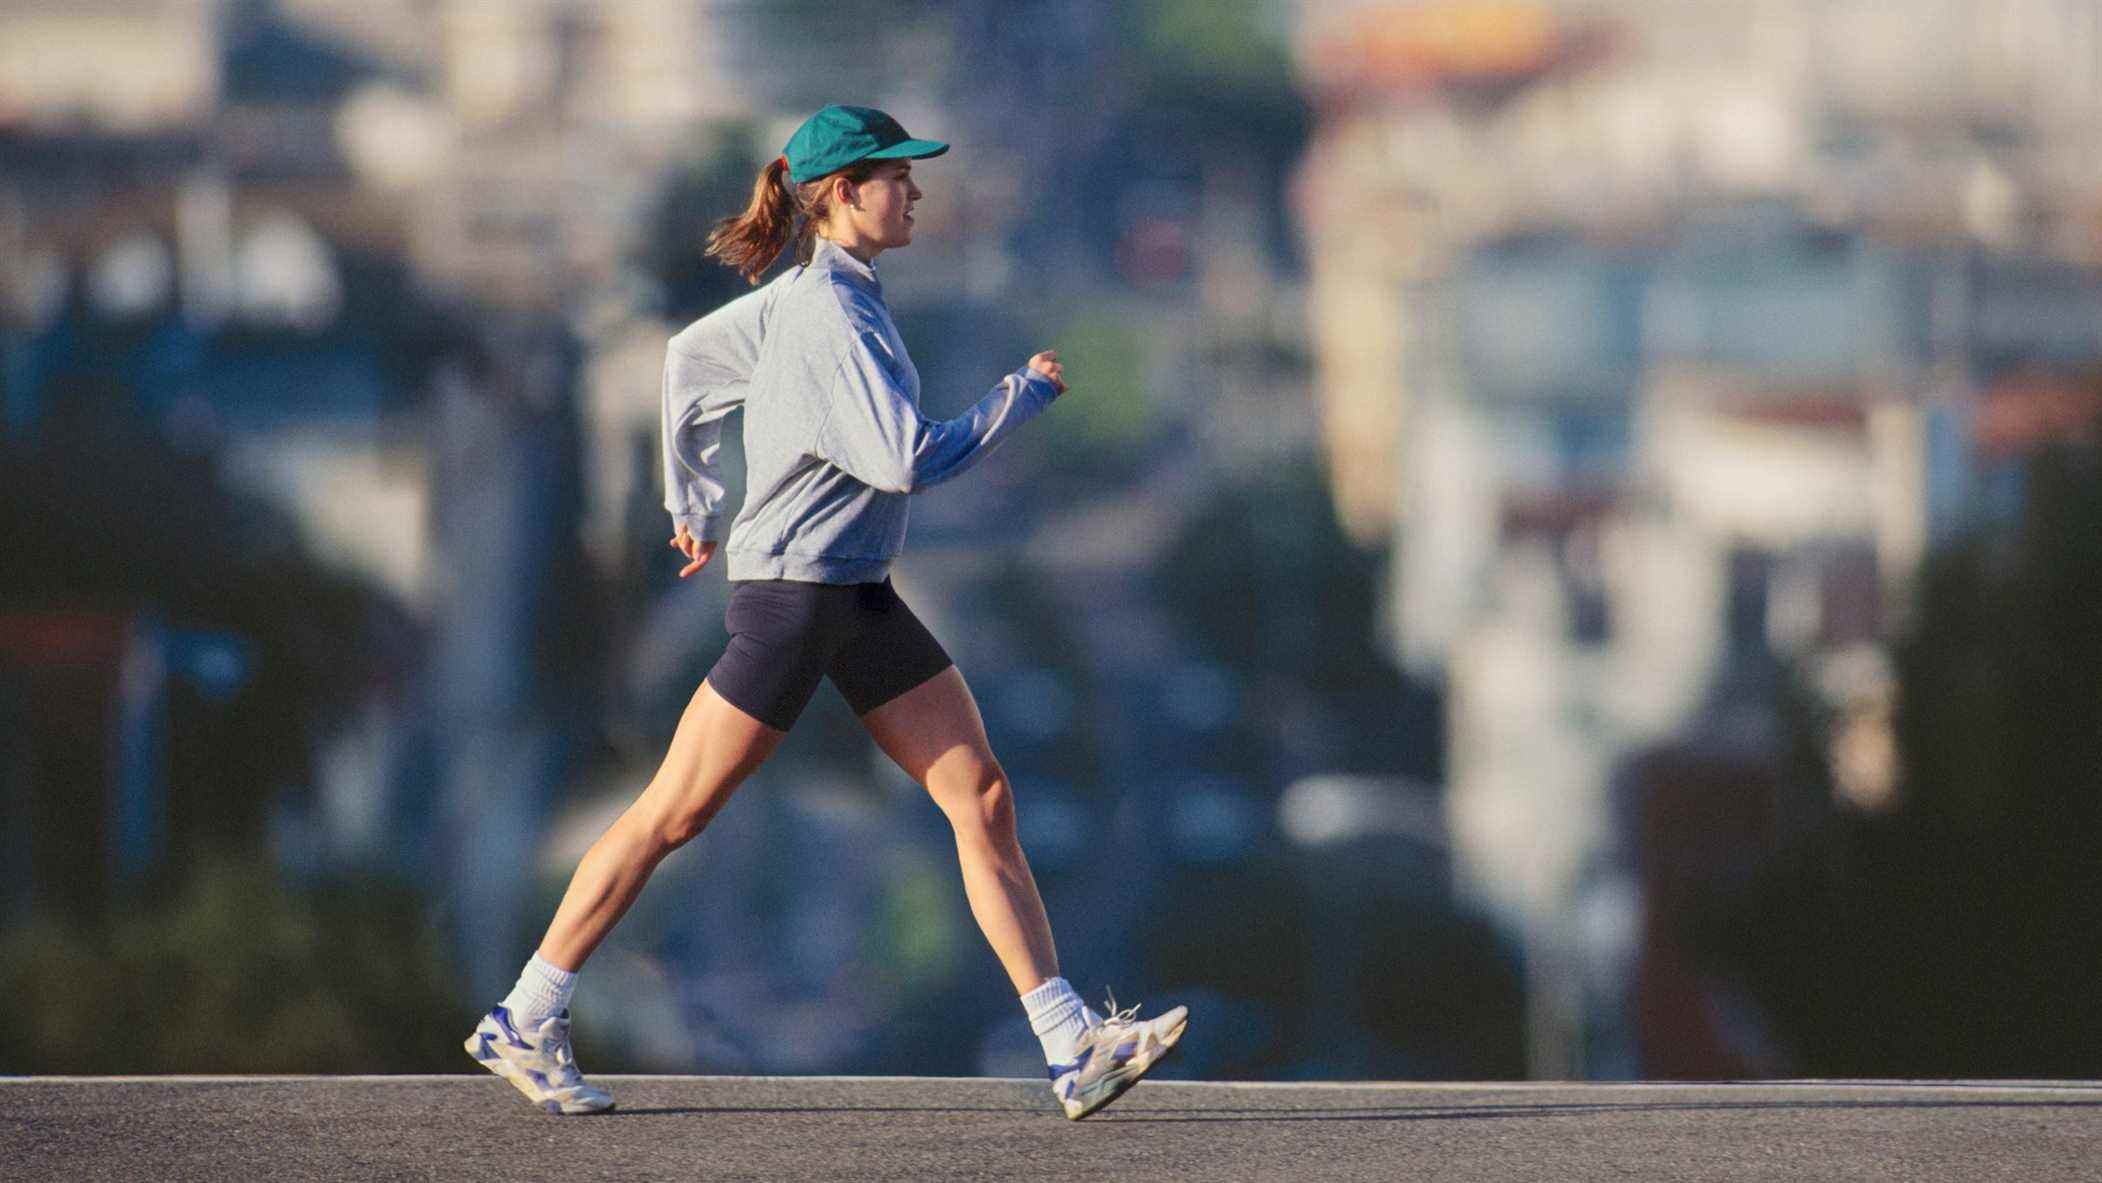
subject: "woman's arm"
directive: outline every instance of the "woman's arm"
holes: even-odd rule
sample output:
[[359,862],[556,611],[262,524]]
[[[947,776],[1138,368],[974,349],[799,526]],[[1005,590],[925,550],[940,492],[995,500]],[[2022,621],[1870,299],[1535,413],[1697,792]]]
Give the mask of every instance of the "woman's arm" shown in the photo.
[[675,335],[667,347],[662,396],[662,441],[665,509],[698,541],[719,541],[723,530],[721,507],[726,493],[719,462],[722,419],[742,405],[756,363],[766,320],[776,293],[771,284],[722,306]]
[[1006,376],[970,409],[950,420],[925,418],[899,388],[886,345],[877,334],[865,330],[856,335],[831,384],[825,419],[818,432],[817,453],[865,483],[888,492],[911,493],[959,476],[1052,402],[1065,388],[1051,373],[1057,366],[1054,354],[1044,370],[1032,363]]

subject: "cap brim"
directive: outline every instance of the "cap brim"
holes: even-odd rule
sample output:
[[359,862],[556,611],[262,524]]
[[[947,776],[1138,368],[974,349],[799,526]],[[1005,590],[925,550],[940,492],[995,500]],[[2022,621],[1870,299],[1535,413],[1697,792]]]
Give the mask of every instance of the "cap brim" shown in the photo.
[[868,153],[866,159],[918,159],[942,155],[950,149],[946,142],[918,139],[908,139],[897,144]]

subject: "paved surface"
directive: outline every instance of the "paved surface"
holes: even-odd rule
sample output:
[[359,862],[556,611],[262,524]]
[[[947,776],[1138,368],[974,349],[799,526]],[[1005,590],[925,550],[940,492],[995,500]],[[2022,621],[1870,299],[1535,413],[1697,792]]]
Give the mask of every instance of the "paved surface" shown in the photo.
[[1231,1085],[1149,1082],[1084,1124],[1058,1117],[1042,1083],[1006,1080],[600,1077],[621,1099],[615,1114],[577,1118],[545,1117],[494,1077],[0,1078],[0,1178],[12,1180],[372,1180],[851,1179],[1558,1180],[2102,1180],[2102,1083],[1817,1083],[1724,1085]]

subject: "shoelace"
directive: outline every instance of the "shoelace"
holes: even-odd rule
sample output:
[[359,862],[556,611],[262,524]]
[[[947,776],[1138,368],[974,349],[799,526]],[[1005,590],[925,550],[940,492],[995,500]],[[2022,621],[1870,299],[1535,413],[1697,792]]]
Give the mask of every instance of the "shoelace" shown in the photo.
[[1117,1006],[1113,991],[1106,988],[1107,1009],[1109,1013],[1103,1020],[1102,1026],[1130,1026],[1135,1024],[1137,1014],[1143,1004],[1120,1009]]

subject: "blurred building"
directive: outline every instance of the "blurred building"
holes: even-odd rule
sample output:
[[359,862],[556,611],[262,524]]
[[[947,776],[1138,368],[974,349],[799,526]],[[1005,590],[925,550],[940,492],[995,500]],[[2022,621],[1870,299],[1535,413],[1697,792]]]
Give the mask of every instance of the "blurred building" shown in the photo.
[[171,731],[207,723],[248,678],[250,659],[244,639],[229,634],[172,628],[153,617],[62,610],[0,614],[0,734],[0,810],[4,810],[4,875],[0,875],[0,916],[18,917],[35,906],[77,919],[96,918],[163,867],[173,833],[194,834],[212,822],[199,802],[175,803],[175,818],[166,792]]
[[1576,227],[1603,238],[1639,237],[1715,201],[1754,197],[1787,200],[1821,222],[1860,228],[1889,241],[1973,241],[2014,253],[2089,264],[2097,260],[2098,122],[2102,122],[2102,35],[2089,0],[2019,0],[2006,4],[1749,2],[1692,6],[1639,3],[1431,0],[1310,6],[1298,22],[1301,69],[1322,117],[1301,175],[1324,400],[1343,511],[1364,538],[1384,537],[1405,500],[1372,442],[1401,438],[1403,417],[1389,394],[1411,334],[1392,331],[1412,281],[1446,275],[1469,244],[1537,229]]
[[37,0],[5,0],[0,13],[0,124],[60,125],[86,123],[131,132],[170,128],[202,121],[216,110],[221,84],[219,29],[224,0],[93,0],[57,5]]
[[[1309,9],[1299,22],[1301,65],[1321,118],[1301,175],[1320,395],[1339,511],[1365,543],[1392,542],[1391,637],[1397,659],[1450,685],[1448,808],[1460,881],[1528,938],[1535,1074],[1640,1070],[1627,985],[1642,926],[1586,920],[1644,889],[1640,829],[1615,804],[1629,758],[1675,737],[1697,743],[1698,760],[1761,761],[1776,744],[1771,708],[1743,679],[1780,661],[1808,672],[1836,703],[1835,779],[1853,807],[1877,808],[1894,790],[1883,643],[1903,621],[1910,575],[1934,541],[1993,521],[1998,422],[2036,437],[2092,414],[2069,378],[2102,358],[2102,6],[2086,0],[1892,5],[1777,1],[1718,5],[1427,2]],[[1585,966],[1621,965],[1603,989]]]
[[[202,3],[0,7],[0,53],[38,52],[36,67],[0,72],[0,267],[8,287],[0,339],[9,442],[36,443],[55,396],[54,375],[89,373],[129,402],[109,408],[186,453],[209,452],[228,483],[280,507],[313,555],[365,581],[433,631],[425,677],[377,684],[313,758],[313,783],[287,794],[271,836],[282,863],[296,874],[355,868],[437,877],[463,893],[454,903],[502,941],[526,883],[495,903],[468,890],[499,878],[475,868],[524,862],[569,730],[552,718],[544,690],[563,667],[524,639],[556,628],[577,440],[568,425],[576,374],[555,285],[489,298],[469,271],[422,246],[435,188],[473,164],[446,151],[456,117],[428,93],[440,25],[422,5],[366,14],[416,20],[424,35],[408,41],[351,21],[303,22],[297,4]],[[123,799],[157,803],[166,783],[151,761],[129,763]],[[137,746],[116,717],[82,742]],[[153,57],[153,69],[112,70],[135,52]],[[502,266],[502,252],[485,242],[471,247]],[[479,112],[471,85],[452,97]],[[477,824],[480,810],[517,824]],[[558,266],[549,284],[575,282]]]

